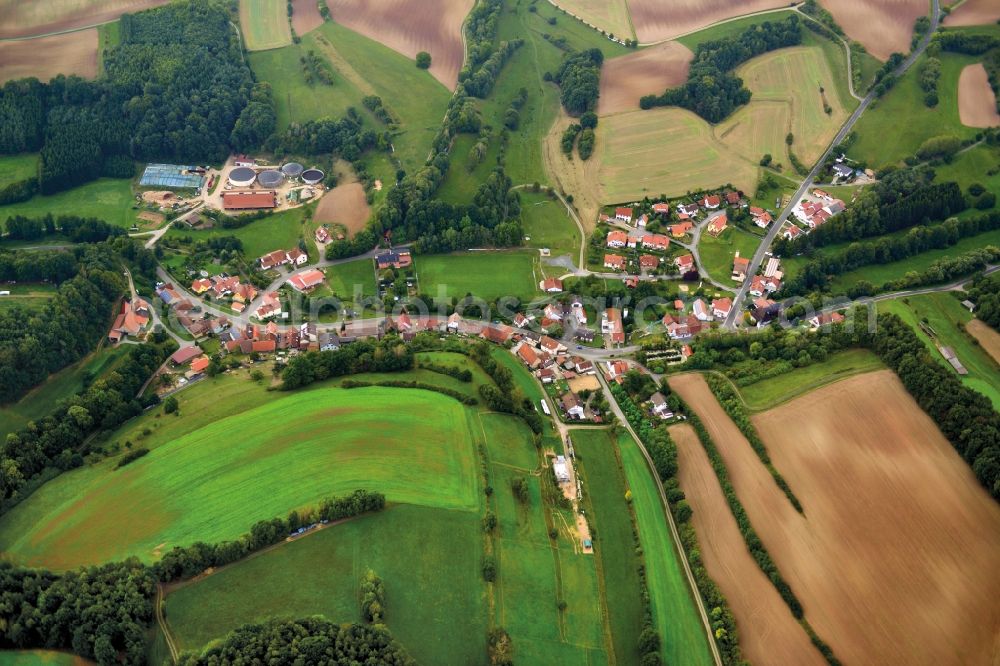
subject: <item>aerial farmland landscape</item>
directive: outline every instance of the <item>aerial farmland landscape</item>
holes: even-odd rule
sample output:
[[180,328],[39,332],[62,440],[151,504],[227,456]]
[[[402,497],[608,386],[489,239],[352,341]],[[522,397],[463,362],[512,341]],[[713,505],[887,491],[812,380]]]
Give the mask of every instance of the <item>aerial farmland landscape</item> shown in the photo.
[[771,666],[1000,666],[1000,4],[986,0],[118,0],[0,1],[0,665],[196,665]]

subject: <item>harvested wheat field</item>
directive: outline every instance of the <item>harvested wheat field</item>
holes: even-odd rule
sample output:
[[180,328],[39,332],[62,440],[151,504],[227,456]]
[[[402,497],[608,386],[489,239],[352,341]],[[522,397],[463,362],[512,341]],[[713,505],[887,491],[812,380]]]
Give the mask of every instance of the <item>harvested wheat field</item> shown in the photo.
[[625,0],[559,0],[555,3],[567,12],[583,21],[592,27],[602,30],[619,38],[629,38],[633,35],[628,9]]
[[694,55],[688,48],[677,42],[665,42],[655,46],[605,61],[601,71],[600,94],[597,111],[599,115],[603,115],[639,109],[639,98],[646,94],[662,92],[666,88],[678,86],[686,81],[690,62]]
[[94,78],[98,72],[98,34],[97,27],[70,33],[18,41],[0,41],[0,83],[8,80],[32,76],[45,82],[60,73],[68,75],[73,74],[86,78]]
[[680,486],[693,510],[691,522],[697,535],[699,548],[707,573],[719,586],[736,618],[743,657],[753,664],[772,664],[821,665],[825,662],[772,584],[758,566],[746,547],[706,453],[691,426],[683,424],[669,428],[670,435],[677,444]]
[[796,513],[731,420],[722,409],[700,375],[683,375],[669,381],[702,418],[723,458],[735,488],[757,532],[804,607],[806,618],[843,663],[926,664],[992,664],[1000,652],[1000,519],[1000,508],[981,488],[972,473],[890,370],[859,375],[821,388],[753,418],[774,463],[804,507],[804,516]]
[[976,339],[984,350],[998,363],[1000,363],[1000,333],[999,333],[979,319],[973,319],[967,323],[965,327],[966,331]]
[[928,14],[929,8],[927,0],[820,0],[820,4],[827,9],[849,37],[861,43],[872,56],[884,61],[894,52],[908,53],[915,20],[920,16]]
[[349,233],[353,234],[364,228],[370,214],[370,209],[366,199],[366,194],[361,182],[341,183],[323,195],[314,216],[315,221],[321,223],[340,224],[344,225]]
[[943,25],[947,27],[955,27],[994,24],[1000,19],[1000,3],[995,0],[965,0],[944,19]]
[[334,21],[412,58],[422,50],[432,55],[430,73],[450,90],[454,90],[464,58],[462,27],[464,19],[474,4],[474,0],[327,0]]
[[967,65],[960,74],[958,85],[958,94],[959,114],[962,125],[979,128],[1000,126],[1000,115],[997,110],[997,101],[988,79],[988,74],[982,63]]
[[765,10],[787,7],[789,2],[780,0],[631,0],[628,4],[637,38],[641,44],[669,39],[702,29],[717,22]]
[[314,0],[291,0],[293,9],[292,18],[292,27],[297,35],[302,36],[320,26],[324,21],[318,10],[318,3]]
[[122,13],[131,13],[166,4],[171,0],[0,0],[0,38],[21,37],[46,34],[105,23],[117,19]]
[[587,161],[580,160],[575,153],[572,160],[561,151],[561,136],[566,127],[578,120],[566,114],[565,110],[560,107],[559,115],[543,140],[542,149],[542,158],[546,174],[553,180],[553,185],[562,192],[573,195],[574,199],[573,204],[585,229],[588,233],[595,228],[600,207],[607,200],[601,185],[606,139],[606,132],[597,129],[594,153]]

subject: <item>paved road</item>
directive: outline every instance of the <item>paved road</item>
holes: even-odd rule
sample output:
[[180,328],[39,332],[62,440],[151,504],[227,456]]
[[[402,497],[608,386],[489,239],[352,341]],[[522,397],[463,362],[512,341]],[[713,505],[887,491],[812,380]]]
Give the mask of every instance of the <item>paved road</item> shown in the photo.
[[[837,134],[831,143],[803,181],[789,203],[772,225],[764,239],[758,247],[751,261],[745,281],[738,291],[734,301],[734,306],[723,324],[726,328],[734,328],[736,319],[742,314],[744,300],[748,293],[752,279],[763,262],[765,255],[794,207],[810,187],[835,146],[839,145],[846,137],[856,123],[876,98],[874,92],[869,92]],[[931,26],[921,41],[895,72],[896,77],[902,75],[924,51],[934,33],[938,28],[940,12],[939,0],[932,0]]]

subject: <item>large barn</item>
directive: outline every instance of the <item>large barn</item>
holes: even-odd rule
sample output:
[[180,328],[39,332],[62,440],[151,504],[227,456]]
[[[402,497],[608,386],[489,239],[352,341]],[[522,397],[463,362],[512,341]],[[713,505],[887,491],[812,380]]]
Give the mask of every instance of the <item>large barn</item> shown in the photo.
[[226,210],[239,210],[268,209],[276,207],[277,203],[276,191],[266,190],[268,191],[230,192],[224,192],[222,196],[223,202],[223,208]]

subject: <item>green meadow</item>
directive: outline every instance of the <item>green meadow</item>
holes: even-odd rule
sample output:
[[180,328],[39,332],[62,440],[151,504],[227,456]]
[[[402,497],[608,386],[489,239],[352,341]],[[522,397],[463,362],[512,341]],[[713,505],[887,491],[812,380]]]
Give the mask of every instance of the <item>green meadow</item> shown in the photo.
[[132,207],[135,202],[133,197],[131,181],[126,179],[101,178],[89,183],[55,194],[46,196],[37,195],[28,201],[0,206],[0,221],[10,216],[20,215],[28,217],[41,217],[50,213],[54,216],[69,215],[100,218],[111,224],[127,228],[134,224],[139,211]]
[[[244,254],[251,260],[278,249],[291,249],[297,246],[303,235],[304,208],[296,208],[274,213],[236,229],[227,229],[220,227],[204,230],[192,230],[182,226],[171,227],[166,234],[168,238],[178,238],[189,237],[195,240],[206,240],[212,237],[234,236],[242,241]],[[314,260],[319,257],[312,256],[309,258]]]
[[63,652],[48,650],[0,650],[0,666],[83,666],[93,663],[79,656]]
[[[61,568],[135,555],[150,562],[166,548],[202,540],[213,542],[233,538],[246,531],[252,523],[361,487],[382,490],[389,500],[466,510],[476,506],[476,488],[469,430],[461,403],[440,394],[373,387],[349,390],[321,388],[269,400],[264,404],[215,420],[166,443],[121,470],[112,470],[112,461],[64,474],[0,520],[0,541],[15,560]],[[187,417],[183,406],[180,417],[163,417],[168,421]]]
[[[526,237],[531,239],[525,242],[532,247],[549,249],[551,256],[569,255],[575,263],[578,259],[581,243],[581,235],[579,229],[561,201],[541,193],[533,193],[527,190],[521,190],[519,194],[521,201],[522,228]],[[557,272],[564,270],[559,268]]]
[[908,323],[927,347],[932,359],[952,371],[951,366],[938,350],[933,339],[918,325],[923,321],[932,328],[937,337],[937,344],[952,348],[969,374],[959,377],[964,385],[981,393],[991,400],[995,408],[1000,410],[1000,367],[970,334],[966,333],[962,327],[972,319],[972,315],[952,293],[933,293],[880,303],[876,306],[881,310],[894,313]]
[[703,268],[717,281],[724,284],[729,284],[732,271],[735,253],[739,251],[741,257],[751,258],[760,242],[760,238],[740,229],[730,226],[716,238],[706,232],[702,234],[699,244],[699,250]]
[[435,297],[442,286],[448,297],[462,299],[468,294],[490,301],[503,296],[515,296],[526,300],[537,294],[540,278],[535,268],[537,259],[532,252],[520,251],[488,252],[483,251],[440,255],[419,255],[414,260],[421,293]]
[[37,175],[38,163],[38,153],[20,153],[22,154],[0,156],[0,188],[12,183],[27,179]]

